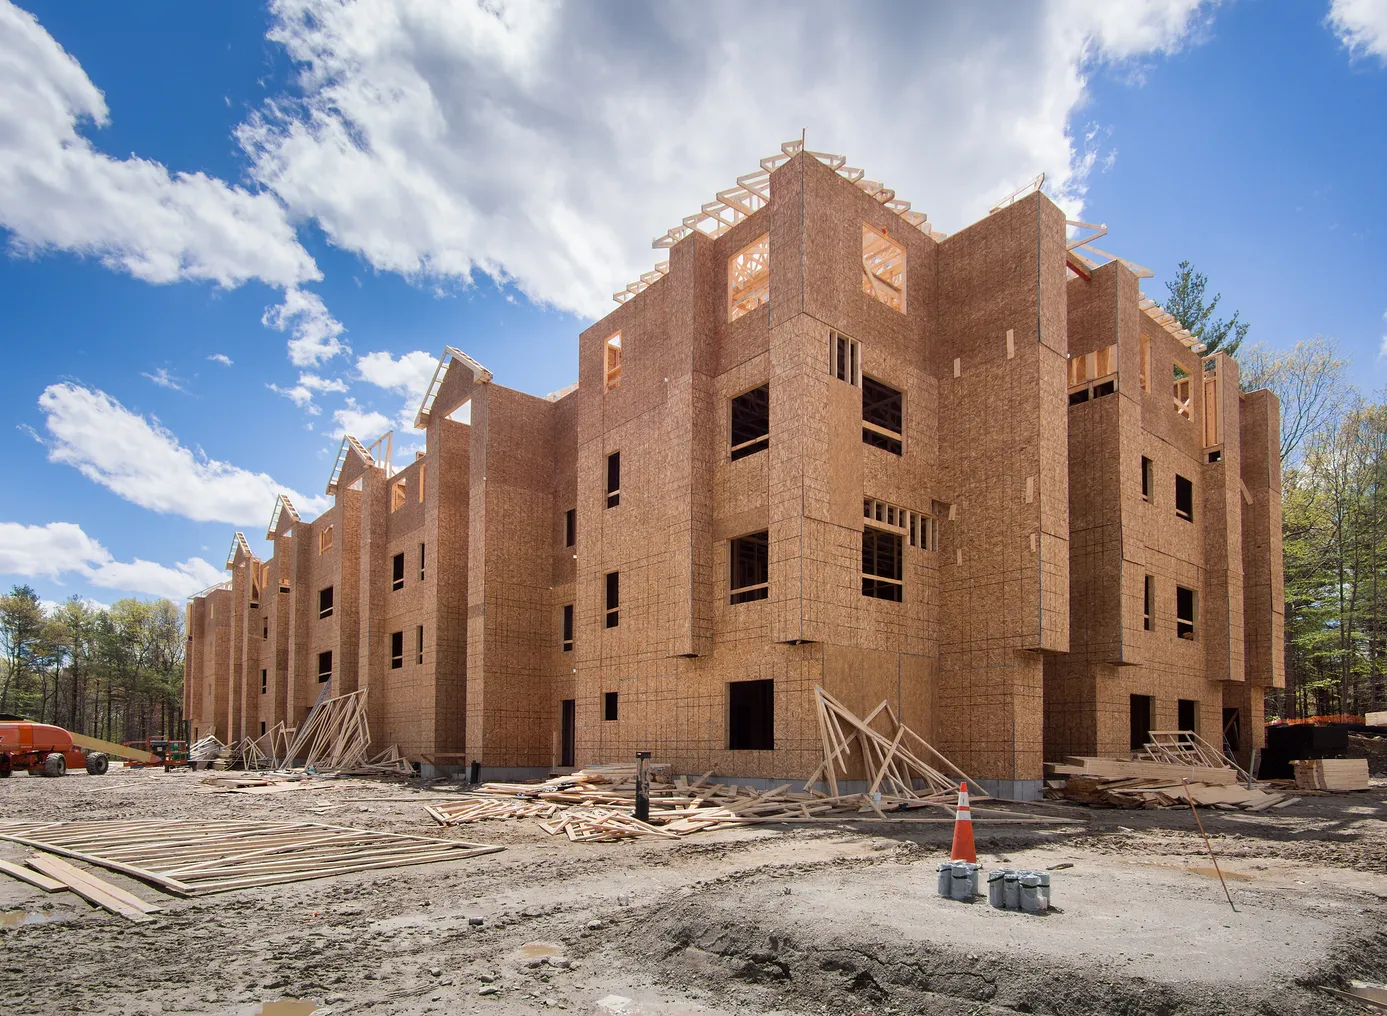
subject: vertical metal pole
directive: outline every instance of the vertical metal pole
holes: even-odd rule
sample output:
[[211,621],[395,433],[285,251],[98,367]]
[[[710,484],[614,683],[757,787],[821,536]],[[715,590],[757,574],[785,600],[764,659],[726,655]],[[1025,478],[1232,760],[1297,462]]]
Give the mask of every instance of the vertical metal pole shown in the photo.
[[640,751],[636,753],[637,763],[636,796],[634,817],[640,822],[649,822],[649,791],[648,774],[646,770],[646,761],[652,754],[648,751]]

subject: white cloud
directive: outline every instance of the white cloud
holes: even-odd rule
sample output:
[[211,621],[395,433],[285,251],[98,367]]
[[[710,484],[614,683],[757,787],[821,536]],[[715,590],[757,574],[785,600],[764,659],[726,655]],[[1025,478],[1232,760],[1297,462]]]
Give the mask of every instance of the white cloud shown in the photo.
[[224,366],[232,366],[233,362],[230,357],[222,353],[216,353],[207,357],[208,360],[218,363]]
[[1327,20],[1331,28],[1353,58],[1375,56],[1387,64],[1387,0],[1333,0]]
[[147,373],[141,374],[156,385],[177,391],[185,391],[180,379],[173,375],[165,368],[158,368],[153,374]]
[[335,426],[332,437],[340,438],[349,434],[368,444],[393,428],[392,420],[380,412],[364,409],[353,399],[347,398],[347,408],[336,410],[333,415]]
[[267,385],[269,389],[288,398],[312,415],[319,415],[321,410],[313,401],[314,393],[339,393],[348,391],[347,385],[339,379],[330,379],[308,372],[301,372],[295,385],[285,388],[272,383]]
[[57,581],[68,575],[75,575],[96,586],[133,593],[182,598],[225,579],[225,572],[199,557],[194,557],[171,567],[140,559],[127,562],[116,561],[109,551],[74,523],[56,522],[41,526],[0,521],[0,573],[30,578],[46,577]]
[[745,6],[728,2],[647,7],[519,2],[424,4],[387,0],[346,5],[326,0],[278,0],[270,35],[299,63],[302,97],[273,100],[237,132],[258,180],[275,191],[295,215],[316,220],[333,244],[361,254],[375,268],[421,279],[469,279],[477,271],[512,282],[534,300],[595,317],[611,310],[610,295],[659,260],[642,239],[665,231],[807,125],[809,148],[841,152],[952,230],[980,216],[995,199],[1044,169],[1051,192],[1077,212],[1095,156],[1076,143],[1070,122],[1096,64],[1140,60],[1177,48],[1201,22],[1197,0],[1152,0],[1139,6],[1060,0],[1020,6],[768,3],[757,8],[757,31],[745,31]]
[[0,0],[0,226],[11,231],[11,246],[24,253],[57,249],[97,257],[105,264],[154,284],[194,278],[231,288],[253,278],[283,289],[320,276],[313,260],[299,242],[282,206],[269,192],[254,193],[200,173],[172,173],[162,164],[133,156],[119,161],[99,152],[77,129],[84,120],[99,128],[110,122],[105,99],[80,66],[28,13]]
[[363,381],[403,396],[404,401],[397,418],[397,427],[406,431],[412,428],[420,405],[427,391],[438,365],[438,356],[417,349],[394,359],[388,352],[373,352],[357,360],[357,369]]
[[135,414],[102,391],[71,383],[52,384],[40,395],[39,406],[46,418],[48,456],[50,461],[72,465],[88,478],[131,502],[154,511],[179,515],[197,521],[218,521],[248,528],[265,524],[277,493],[286,492],[305,515],[311,516],[325,510],[332,502],[323,496],[309,496],[287,489],[265,473],[255,473],[184,448],[175,436],[154,419]]
[[[51,617],[64,606],[65,601],[59,601],[40,599],[39,604],[41,608],[47,616]],[[111,605],[96,600],[89,597],[82,597],[79,601],[92,611],[102,611],[109,610]]]
[[339,338],[344,329],[328,310],[319,296],[309,291],[293,288],[286,291],[281,305],[266,309],[261,323],[278,330],[293,332],[288,347],[290,361],[297,366],[315,366],[325,360],[350,350]]

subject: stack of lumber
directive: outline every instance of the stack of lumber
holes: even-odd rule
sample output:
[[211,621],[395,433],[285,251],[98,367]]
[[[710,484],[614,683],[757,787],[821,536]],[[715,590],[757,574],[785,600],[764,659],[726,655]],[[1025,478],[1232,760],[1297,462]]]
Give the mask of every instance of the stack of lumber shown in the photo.
[[1205,756],[1191,753],[1185,761],[1153,761],[1148,757],[1126,760],[1090,757],[1069,757],[1062,763],[1046,763],[1047,775],[1068,777],[1061,783],[1053,781],[1047,788],[1047,796],[1093,805],[1126,808],[1188,807],[1187,803],[1259,812],[1292,801],[1286,795],[1269,789],[1269,783],[1255,784],[1249,789],[1239,778],[1239,770],[1225,764],[1220,767],[1198,764],[1212,760]]
[[[427,806],[427,813],[440,824],[453,825],[492,819],[538,818],[540,828],[552,835],[563,834],[575,842],[611,842],[646,836],[671,838],[706,830],[760,823],[809,822],[827,819],[887,818],[887,814],[934,806],[947,813],[938,820],[950,822],[959,787],[948,772],[967,780],[966,775],[897,719],[886,701],[864,718],[858,717],[822,689],[818,689],[819,721],[825,758],[800,791],[788,783],[769,789],[711,783],[712,772],[692,781],[683,776],[671,777],[668,764],[648,764],[650,814],[648,823],[634,819],[636,768],[634,764],[593,766],[539,783],[491,783],[479,785],[458,801]],[[838,779],[857,760],[866,776],[866,792],[840,792]],[[1025,815],[999,821],[1037,821]],[[827,793],[816,786],[826,778]],[[975,799],[987,799],[977,787]],[[939,769],[924,761],[933,758]]]
[[214,736],[210,735],[195,742],[189,749],[189,760],[195,762],[208,762],[219,758],[227,747]]
[[367,750],[371,741],[366,709],[367,689],[318,701],[275,768],[286,767],[302,757],[304,769],[325,772],[352,770],[367,765]]
[[1295,783],[1298,790],[1310,790],[1334,792],[1365,790],[1370,789],[1367,759],[1325,759],[1294,761]]
[[[499,846],[307,823],[160,820],[156,821],[94,821],[0,824],[0,838],[124,873],[179,896],[197,896],[250,887],[264,886],[361,871],[467,858],[500,851]],[[62,877],[50,869],[40,869],[55,879]]]

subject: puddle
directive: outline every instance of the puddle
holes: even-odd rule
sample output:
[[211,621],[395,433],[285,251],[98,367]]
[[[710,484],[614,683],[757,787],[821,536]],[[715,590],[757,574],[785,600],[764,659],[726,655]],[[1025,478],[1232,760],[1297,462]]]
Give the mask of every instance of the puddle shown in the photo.
[[57,919],[54,915],[22,910],[0,912],[0,929],[8,929],[23,926],[47,923]]
[[523,960],[541,960],[561,955],[563,951],[563,946],[556,943],[540,941],[523,944],[518,951],[518,956]]
[[265,1002],[255,1016],[311,1016],[318,1008],[318,1004],[310,1000],[302,1000],[291,998],[284,998],[280,1000]]

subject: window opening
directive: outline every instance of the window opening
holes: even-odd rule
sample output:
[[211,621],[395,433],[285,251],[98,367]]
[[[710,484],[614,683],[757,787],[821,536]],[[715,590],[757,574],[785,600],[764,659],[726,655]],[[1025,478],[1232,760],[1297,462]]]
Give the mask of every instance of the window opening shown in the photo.
[[769,385],[763,385],[731,400],[731,438],[730,459],[735,460],[769,448]]
[[609,691],[604,693],[604,706],[603,717],[604,721],[616,721],[618,718],[618,692],[614,691]]
[[416,661],[418,665],[422,665],[424,661],[424,625],[418,625],[416,632],[417,637],[416,644]]
[[332,549],[333,545],[333,526],[329,525],[319,532],[318,546],[319,554],[322,554]]
[[730,603],[737,604],[768,598],[768,531],[761,531],[730,540]]
[[618,506],[620,502],[620,451],[611,453],[607,457],[607,485],[606,508],[612,508]]
[[1155,595],[1155,581],[1153,576],[1147,574],[1144,578],[1144,592],[1143,625],[1144,630],[1149,631],[1153,630]]
[[612,628],[618,626],[619,618],[619,572],[611,572],[606,575],[605,612],[605,627]]
[[425,577],[426,553],[426,543],[419,543],[419,568],[418,577],[421,582]]
[[1153,710],[1153,697],[1133,694],[1129,697],[1130,747],[1132,751],[1141,751],[1149,740]]
[[769,237],[768,233],[758,238],[728,260],[728,321],[732,321],[769,302]]
[[1175,508],[1177,516],[1187,521],[1192,521],[1193,511],[1193,489],[1191,480],[1177,474],[1175,478]]
[[391,501],[390,510],[392,513],[396,511],[404,505],[406,501],[406,484],[404,478],[392,484],[391,490]]
[[895,310],[904,313],[906,309],[906,253],[904,247],[893,242],[882,232],[864,223],[862,232],[863,292],[875,298]]
[[403,631],[398,631],[391,634],[390,639],[390,650],[391,658],[390,665],[391,669],[401,669],[403,665]]
[[1191,398],[1191,382],[1190,375],[1178,364],[1174,364],[1173,369],[1173,389],[1174,407],[1177,414],[1187,419],[1192,419]]
[[897,455],[902,455],[902,393],[895,389],[870,377],[864,376],[862,380],[863,408],[862,434],[864,443],[886,450]]
[[1198,732],[1198,700],[1178,699],[1177,704],[1177,726],[1180,731]]
[[565,512],[564,521],[565,547],[574,547],[576,544],[576,509],[570,509]]
[[903,599],[902,539],[900,533],[887,531],[866,526],[863,533],[862,595],[899,602]]
[[423,503],[425,499],[425,475],[426,463],[421,463],[418,470],[417,499],[419,503]]
[[1195,637],[1195,603],[1196,599],[1194,590],[1183,587],[1177,585],[1176,610],[1176,629],[1177,637],[1192,641]]
[[332,678],[332,651],[326,651],[318,653],[318,683],[326,683]]
[[260,731],[259,731],[262,736],[266,733],[266,721],[262,720],[259,724]]
[[830,373],[839,380],[860,387],[862,383],[861,366],[861,349],[860,342],[835,332],[830,332]]
[[262,641],[268,641],[268,613],[264,618],[263,622]]
[[403,588],[405,581],[404,553],[402,552],[393,556],[392,561],[392,591],[397,591]]
[[774,684],[773,680],[736,681],[728,683],[728,750],[774,750]]
[[1149,336],[1142,334],[1140,338],[1140,355],[1139,378],[1141,389],[1146,392],[1151,392],[1151,342]]
[[563,605],[562,612],[562,652],[569,652],[573,650],[574,644],[574,604]]
[[1153,461],[1149,458],[1142,455],[1140,464],[1141,472],[1141,495],[1144,500],[1150,501],[1153,488]]
[[334,609],[334,587],[330,586],[320,590],[319,596],[319,615],[320,619],[325,619],[332,616]]
[[267,674],[267,669],[262,669],[261,674],[261,695],[267,694],[268,683]]
[[604,344],[605,354],[605,390],[611,390],[619,387],[621,382],[621,363],[622,341],[621,333],[618,332],[607,339]]

